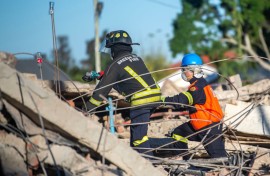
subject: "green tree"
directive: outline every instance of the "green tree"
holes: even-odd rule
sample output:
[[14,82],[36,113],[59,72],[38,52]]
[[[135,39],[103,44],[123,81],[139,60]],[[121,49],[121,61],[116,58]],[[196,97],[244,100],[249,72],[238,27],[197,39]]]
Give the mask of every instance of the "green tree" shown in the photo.
[[68,74],[71,78],[73,80],[81,82],[85,82],[82,80],[82,77],[88,70],[83,69],[78,67],[79,66],[74,65],[69,71]]
[[[57,52],[58,56],[58,60],[59,68],[69,76],[71,80],[80,81],[82,81],[81,77],[82,77],[83,73],[84,75],[86,71],[87,70],[79,68],[75,63],[75,62],[71,55],[71,50],[69,46],[69,41],[67,36],[59,36],[58,38],[57,36],[58,47]],[[52,53],[54,56],[54,51]],[[55,64],[54,62],[53,64]]]
[[[265,69],[270,70],[270,63],[259,57],[260,56],[270,58],[269,50],[270,42],[270,3],[266,0],[255,1],[253,0],[220,0],[220,3],[211,3],[211,1],[205,0],[182,0],[182,11],[173,22],[174,36],[170,41],[170,47],[173,54],[175,56],[179,53],[195,52],[199,54],[206,54],[210,56],[212,60],[223,59],[225,51],[233,50],[238,56],[248,55],[252,56],[252,60],[257,62],[262,67]],[[222,74],[230,74],[236,70],[244,72],[254,64],[250,64],[250,62],[231,62],[226,64],[222,63],[219,64],[219,69]],[[229,67],[235,68],[231,70],[226,69]]]
[[144,60],[145,64],[149,70],[152,74],[155,80],[157,81],[167,76],[176,70],[172,70],[158,71],[161,70],[168,68],[170,64],[162,54],[155,54],[153,55],[148,55],[144,56]]
[[74,61],[71,56],[71,50],[69,46],[68,36],[60,36],[58,38],[57,36],[58,43],[59,45],[57,53],[58,53],[58,61],[60,69],[61,69],[66,72],[68,72],[71,68],[74,63]]

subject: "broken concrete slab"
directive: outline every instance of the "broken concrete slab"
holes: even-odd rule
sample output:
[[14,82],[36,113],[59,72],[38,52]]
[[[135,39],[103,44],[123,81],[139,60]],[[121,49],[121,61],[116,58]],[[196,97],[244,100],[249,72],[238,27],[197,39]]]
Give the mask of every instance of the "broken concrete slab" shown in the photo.
[[[5,132],[4,131],[0,131],[0,157],[1,165],[0,167],[2,167],[3,171],[2,171],[4,175],[17,175],[28,176],[28,172],[27,167],[25,162],[26,160],[26,155],[25,144],[21,138],[17,137],[14,135],[9,135]],[[16,143],[15,145],[13,144]]]
[[[40,126],[44,125],[45,128],[59,133],[69,139],[76,141],[80,144],[86,146],[99,153],[111,162],[123,170],[128,174],[133,175],[163,175],[161,172],[154,168],[150,162],[146,160],[130,147],[128,147],[123,143],[114,135],[110,133],[99,124],[86,117],[81,113],[72,108],[61,100],[54,94],[45,90],[39,85],[32,81],[27,79],[21,74],[17,72],[6,64],[0,63],[0,88],[2,93],[2,97],[15,107],[24,113],[33,121]],[[134,165],[134,161],[136,161],[136,165]]]
[[219,91],[215,91],[215,93],[217,96],[219,100],[226,100],[231,99],[236,100],[236,99],[244,101],[249,101],[252,96],[252,95],[264,93],[268,92],[269,95],[270,83],[270,79],[264,79],[253,84],[244,86],[245,87],[241,87],[236,90]]
[[253,106],[255,104],[249,103],[241,103],[243,104],[234,105],[230,104],[226,104],[225,111],[225,117],[224,119],[225,123],[235,130],[247,133],[250,133],[262,135],[266,135],[270,136],[270,106],[263,105]]

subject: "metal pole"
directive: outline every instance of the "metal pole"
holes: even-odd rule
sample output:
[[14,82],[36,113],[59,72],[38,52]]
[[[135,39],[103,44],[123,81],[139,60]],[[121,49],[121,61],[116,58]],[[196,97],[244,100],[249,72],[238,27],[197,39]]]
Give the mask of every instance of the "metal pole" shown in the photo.
[[98,0],[94,0],[94,12],[95,28],[95,70],[98,72],[102,71],[101,70],[100,62],[100,58],[99,47],[100,47],[99,40],[99,16],[97,8]]
[[54,2],[50,2],[49,5],[50,9],[49,10],[49,14],[51,15],[52,31],[53,42],[53,46],[55,61],[56,68],[55,69],[55,90],[57,95],[59,90],[59,96],[61,100],[61,96],[60,81],[59,66],[58,57],[57,46],[55,30],[54,13]]
[[44,85],[43,79],[43,75],[42,68],[43,59],[40,52],[37,52],[36,56],[36,60],[39,67],[40,72],[40,76],[42,84],[42,87],[46,87]]
[[115,133],[114,121],[114,117],[113,113],[114,109],[112,101],[112,98],[109,97],[108,100],[109,103],[107,107],[106,106],[106,110],[110,111],[109,112],[109,124],[111,133],[115,134],[113,133]]

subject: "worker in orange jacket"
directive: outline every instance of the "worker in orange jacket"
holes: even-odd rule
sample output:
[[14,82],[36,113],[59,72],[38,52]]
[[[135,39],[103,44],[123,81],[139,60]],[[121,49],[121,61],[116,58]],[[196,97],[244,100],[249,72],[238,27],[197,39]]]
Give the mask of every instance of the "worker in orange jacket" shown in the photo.
[[[217,98],[214,93],[211,87],[203,77],[203,72],[200,67],[203,63],[200,57],[196,54],[192,53],[193,54],[187,54],[183,57],[182,62],[182,78],[191,84],[186,92],[182,92],[172,97],[167,97],[163,98],[165,104],[169,104],[173,106],[177,109],[184,110],[188,110],[189,112],[190,121],[183,124],[174,129],[174,130],[171,134],[171,138],[167,138],[159,140],[158,146],[156,142],[151,141],[151,147],[156,147],[163,145],[169,144],[166,148],[173,148],[184,149],[180,151],[174,151],[175,154],[179,154],[188,151],[188,146],[187,144],[188,140],[195,141],[202,141],[203,144],[208,154],[213,158],[225,157],[227,156],[224,145],[224,142],[221,136],[222,128],[222,123],[219,122],[223,119],[223,113]],[[189,155],[187,155],[182,158],[189,159]]]

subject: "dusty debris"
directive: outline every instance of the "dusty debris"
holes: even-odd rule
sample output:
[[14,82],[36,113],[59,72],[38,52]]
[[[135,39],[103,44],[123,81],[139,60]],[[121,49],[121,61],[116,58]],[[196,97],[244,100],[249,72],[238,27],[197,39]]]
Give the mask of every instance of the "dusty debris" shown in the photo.
[[[113,90],[109,95],[117,100],[118,109],[123,107],[124,111],[118,111],[114,114],[116,134],[109,133],[108,113],[101,114],[101,118],[104,123],[104,127],[98,122],[99,118],[95,115],[86,117],[79,111],[83,104],[84,94],[91,95],[94,85],[68,81],[61,81],[61,89],[62,99],[56,96],[53,82],[49,80],[41,80],[31,74],[24,74],[18,73],[5,64],[0,63],[0,142],[0,154],[2,170],[4,174],[36,175],[41,174],[54,175],[58,172],[69,175],[173,175],[171,171],[184,172],[198,174],[204,172],[205,175],[218,175],[235,174],[235,170],[244,175],[251,173],[261,175],[270,173],[269,164],[270,143],[269,126],[269,110],[270,100],[269,96],[270,80],[266,79],[247,86],[243,86],[237,75],[230,78],[237,91],[231,86],[229,90],[215,89],[216,93],[223,106],[225,114],[223,135],[229,156],[239,160],[233,164],[229,161],[222,163],[212,163],[211,169],[205,162],[209,159],[206,152],[199,142],[190,141],[188,145],[194,154],[194,160],[200,160],[204,165],[200,165],[199,169],[193,161],[183,162],[181,157],[156,156],[156,162],[149,162],[129,147],[129,128],[130,122],[127,114],[129,104],[124,101],[124,97]],[[170,107],[166,107],[157,110],[151,117],[148,133],[149,137],[163,138],[171,130],[188,120],[186,112],[178,112]],[[165,80],[163,90],[170,94],[176,94],[181,90]],[[197,168],[190,167],[195,165]]]
[[258,97],[262,98],[264,96],[269,95],[270,83],[270,79],[265,79],[260,81],[259,81],[251,85],[247,85],[239,88],[235,90],[215,91],[216,94],[219,100],[222,101],[238,100],[245,101],[252,101],[250,100],[255,99]]
[[262,105],[258,104],[258,105],[251,103],[250,103],[239,102],[234,105],[230,104],[226,104],[225,113],[225,124],[229,125],[232,128],[236,130],[241,132],[257,134],[266,135],[270,136],[270,106]]
[[[121,142],[117,137],[111,134],[99,124],[87,118],[81,113],[72,108],[62,101],[54,94],[45,90],[40,86],[34,82],[32,82],[19,73],[2,63],[0,63],[0,84],[2,99],[4,99],[26,115],[35,123],[42,127],[44,125],[45,128],[53,131],[70,140],[76,141],[80,145],[84,146],[101,155],[110,162],[117,166],[127,174],[134,175],[149,175],[149,173],[156,175],[162,175],[158,170],[153,167],[151,163],[142,157],[135,151]],[[134,165],[134,160],[138,161],[138,164]]]

